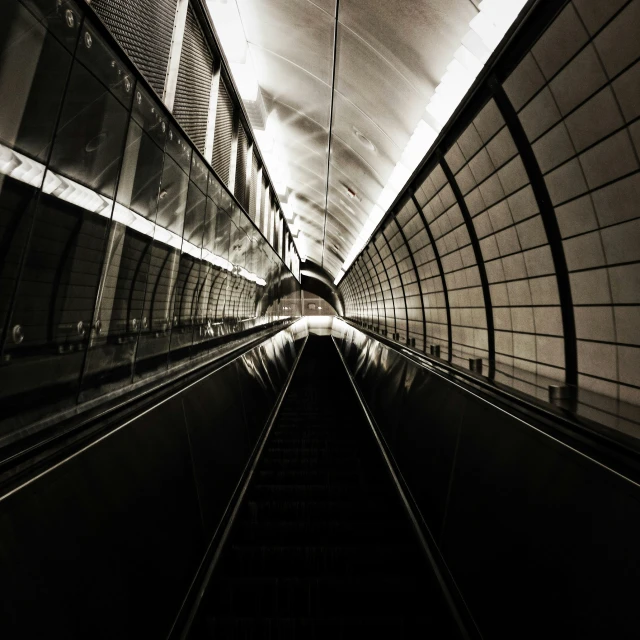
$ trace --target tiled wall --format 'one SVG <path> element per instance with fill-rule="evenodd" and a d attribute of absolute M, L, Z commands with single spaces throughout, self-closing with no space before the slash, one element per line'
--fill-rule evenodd
<path fill-rule="evenodd" d="M 473 113 L 463 112 L 458 135 L 445 137 L 426 165 L 432 168 L 416 177 L 393 213 L 406 237 L 401 239 L 391 214 L 340 284 L 345 296 L 346 313 L 378 332 L 385 328 L 377 318 L 385 316 L 386 326 L 395 326 L 388 313 L 394 313 L 401 343 L 415 337 L 416 348 L 429 352 L 430 345 L 440 345 L 441 357 L 466 367 L 470 357 L 482 357 L 486 367 L 493 342 L 495 379 L 546 399 L 547 385 L 576 379 L 582 402 L 597 404 L 604 412 L 634 414 L 625 404 L 640 405 L 640 41 L 640 0 L 575 0 L 564 5 L 529 50 L 505 66 L 510 70 L 485 82 L 488 99 Z M 422 290 L 422 310 L 416 308 L 415 271 L 407 256 L 413 254 Z M 395 293 L 392 306 L 380 313 L 380 299 L 385 287 Z M 398 295 L 396 262 L 400 268 L 405 297 Z M 384 270 L 378 267 L 374 244 L 383 256 Z M 396 260 L 384 259 L 390 246 Z M 405 304 L 410 313 L 407 336 Z M 428 344 L 421 344 L 424 327 Z M 492 323 L 494 340 L 487 333 Z M 451 354 L 447 351 L 451 329 Z"/>

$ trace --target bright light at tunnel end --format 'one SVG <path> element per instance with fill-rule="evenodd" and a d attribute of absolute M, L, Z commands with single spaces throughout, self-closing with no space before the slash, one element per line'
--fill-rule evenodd
<path fill-rule="evenodd" d="M 366 245 L 371 235 L 415 169 L 432 147 L 439 134 L 471 87 L 487 61 L 528 0 L 483 0 L 479 5 L 479 11 L 470 22 L 470 29 L 463 39 L 427 106 L 425 117 L 419 121 L 401 156 L 371 211 L 369 217 L 334 281 L 337 286 L 351 265 Z"/>

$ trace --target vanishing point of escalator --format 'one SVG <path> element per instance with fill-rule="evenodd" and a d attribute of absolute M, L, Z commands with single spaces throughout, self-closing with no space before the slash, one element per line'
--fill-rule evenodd
<path fill-rule="evenodd" d="M 310 336 L 245 498 L 197 616 L 189 638 L 353 638 L 362 633 L 399 637 L 458 638 L 453 622 L 382 460 L 331 339 Z"/>

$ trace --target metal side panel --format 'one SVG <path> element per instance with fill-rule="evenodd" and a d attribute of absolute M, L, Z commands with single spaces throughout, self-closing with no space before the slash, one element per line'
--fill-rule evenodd
<path fill-rule="evenodd" d="M 101 17 L 124 49 L 144 74 L 159 96 L 163 95 L 171 44 L 177 0 L 93 0 L 92 6 Z"/>

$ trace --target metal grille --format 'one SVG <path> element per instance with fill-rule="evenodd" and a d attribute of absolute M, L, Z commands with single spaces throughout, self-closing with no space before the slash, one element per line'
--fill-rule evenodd
<path fill-rule="evenodd" d="M 234 106 L 228 91 L 222 79 L 221 78 L 219 86 L 214 137 L 214 145 L 212 163 L 214 169 L 225 185 L 229 185 L 229 180 L 233 131 Z"/>
<path fill-rule="evenodd" d="M 163 94 L 173 30 L 177 0 L 93 0 L 92 5 L 127 53 L 143 73 L 159 96 Z"/>
<path fill-rule="evenodd" d="M 209 107 L 213 62 L 213 58 L 190 4 L 187 13 L 184 37 L 180 61 L 174 108 L 174 114 L 196 146 L 204 153 Z"/>
<path fill-rule="evenodd" d="M 259 196 L 258 191 L 259 187 L 258 178 L 258 161 L 255 153 L 252 153 L 252 161 L 250 182 L 249 191 L 249 207 L 248 212 L 251 219 L 255 222 L 257 217 L 256 203 L 259 202 Z"/>
<path fill-rule="evenodd" d="M 243 125 L 240 123 L 238 127 L 238 136 L 237 159 L 234 193 L 236 197 L 243 207 L 247 210 L 247 178 L 246 174 L 247 164 L 247 137 Z"/>

